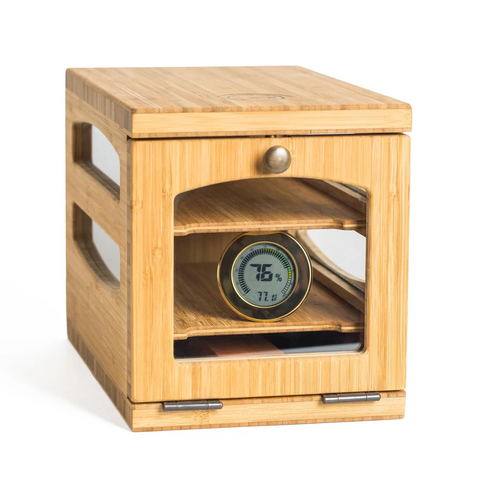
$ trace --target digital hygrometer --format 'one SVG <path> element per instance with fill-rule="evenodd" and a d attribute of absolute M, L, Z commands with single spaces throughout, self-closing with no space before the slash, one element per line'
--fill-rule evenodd
<path fill-rule="evenodd" d="M 274 232 L 265 234 L 243 234 L 235 238 L 227 247 L 218 265 L 218 282 L 221 294 L 230 308 L 243 317 L 254 321 L 265 322 L 276 321 L 294 312 L 303 302 L 308 294 L 312 279 L 312 270 L 309 257 L 303 246 L 291 235 L 281 232 Z"/>

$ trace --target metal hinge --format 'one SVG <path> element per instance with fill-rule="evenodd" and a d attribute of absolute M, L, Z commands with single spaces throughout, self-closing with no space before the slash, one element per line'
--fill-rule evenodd
<path fill-rule="evenodd" d="M 200 410 L 217 410 L 223 408 L 223 402 L 216 400 L 209 400 L 207 401 L 202 400 L 198 401 L 183 401 L 163 402 L 163 410 L 167 412 L 168 411 L 177 411 Z"/>
<path fill-rule="evenodd" d="M 334 394 L 323 395 L 322 399 L 324 404 L 341 403 L 358 402 L 362 402 L 379 401 L 381 398 L 381 394 L 374 392 L 362 392 L 358 393 Z"/>

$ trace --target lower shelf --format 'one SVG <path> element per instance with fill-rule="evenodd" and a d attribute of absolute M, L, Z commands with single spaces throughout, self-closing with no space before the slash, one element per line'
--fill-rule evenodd
<path fill-rule="evenodd" d="M 190 337 L 222 335 L 264 334 L 269 333 L 331 331 L 346 333 L 363 331 L 364 319 L 363 313 L 358 310 L 316 281 L 312 285 L 310 293 L 302 306 L 291 315 L 277 322 L 269 323 L 261 323 L 243 320 L 228 307 L 220 294 L 216 279 L 217 263 L 193 263 L 191 264 L 178 264 L 175 269 L 175 317 L 174 340 L 184 340 Z"/>

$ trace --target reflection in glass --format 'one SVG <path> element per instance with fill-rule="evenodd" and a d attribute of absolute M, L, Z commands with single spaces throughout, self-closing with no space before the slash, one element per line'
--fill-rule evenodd
<path fill-rule="evenodd" d="M 354 231 L 349 231 L 325 229 L 321 230 L 297 231 L 296 237 L 302 242 L 309 253 L 312 259 L 325 267 L 333 273 L 359 289 L 365 292 L 366 260 L 366 237 Z"/>

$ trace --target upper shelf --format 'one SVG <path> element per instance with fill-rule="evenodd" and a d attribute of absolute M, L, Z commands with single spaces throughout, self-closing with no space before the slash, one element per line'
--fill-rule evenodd
<path fill-rule="evenodd" d="M 270 178 L 245 180 L 214 185 L 190 191 L 178 196 L 175 203 L 174 234 L 180 236 L 197 233 L 252 231 L 315 229 L 327 228 L 364 231 L 366 226 L 365 215 L 320 190 L 313 185 L 301 180 L 285 178 Z"/>

